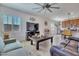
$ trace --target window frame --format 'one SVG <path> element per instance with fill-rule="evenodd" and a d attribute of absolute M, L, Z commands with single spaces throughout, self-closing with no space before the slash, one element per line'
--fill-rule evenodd
<path fill-rule="evenodd" d="M 4 29 L 5 33 L 7 31 L 19 31 L 19 30 L 21 23 L 21 17 L 17 16 L 13 16 L 7 15 L 6 14 L 7 19 L 6 23 L 5 20 L 6 18 L 4 18 L 5 14 L 3 16 L 3 21 Z M 13 22 L 14 18 L 13 20 L 13 17 L 16 17 L 15 21 L 15 25 Z M 11 30 L 8 29 L 8 25 L 11 25 Z M 7 25 L 7 30 L 5 30 L 5 25 Z M 12 17 L 12 19 L 11 21 L 9 17 Z M 14 27 L 17 26 L 19 28 Z M 11 22 L 11 23 L 10 24 L 10 22 Z"/>

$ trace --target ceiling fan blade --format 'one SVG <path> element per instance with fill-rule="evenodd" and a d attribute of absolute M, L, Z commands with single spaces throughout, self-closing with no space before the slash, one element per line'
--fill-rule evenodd
<path fill-rule="evenodd" d="M 60 7 L 59 7 L 51 7 L 49 8 L 60 9 Z"/>
<path fill-rule="evenodd" d="M 48 8 L 47 8 L 49 12 L 52 12 L 52 10 L 51 10 Z"/>
<path fill-rule="evenodd" d="M 33 3 L 35 4 L 43 7 L 44 6 L 39 3 Z"/>

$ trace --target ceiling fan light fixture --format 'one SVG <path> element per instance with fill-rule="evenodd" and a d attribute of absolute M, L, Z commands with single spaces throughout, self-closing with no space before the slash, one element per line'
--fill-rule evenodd
<path fill-rule="evenodd" d="M 43 5 L 39 3 L 34 3 L 37 5 L 41 6 L 41 7 L 43 10 L 46 9 L 50 12 L 54 12 L 50 9 L 60 9 L 60 7 L 58 7 L 52 6 L 58 3 L 50 3 L 52 4 L 48 3 L 43 3 Z M 40 8 L 35 8 L 38 9 Z"/>

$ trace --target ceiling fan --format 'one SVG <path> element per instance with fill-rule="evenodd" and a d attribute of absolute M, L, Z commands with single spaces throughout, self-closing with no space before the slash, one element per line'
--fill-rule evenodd
<path fill-rule="evenodd" d="M 41 7 L 33 8 L 34 9 L 40 9 L 41 8 L 40 12 L 41 11 L 46 9 L 50 12 L 53 12 L 52 9 L 60 9 L 60 7 L 58 7 L 52 6 L 58 3 L 42 3 L 44 4 L 37 3 L 33 3 L 39 6 Z"/>

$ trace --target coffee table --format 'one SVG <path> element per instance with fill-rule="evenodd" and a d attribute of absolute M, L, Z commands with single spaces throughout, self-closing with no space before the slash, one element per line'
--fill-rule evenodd
<path fill-rule="evenodd" d="M 33 37 L 29 39 L 31 39 L 31 45 L 33 45 L 33 39 L 38 39 L 36 42 L 36 49 L 39 50 L 39 43 L 50 39 L 51 45 L 53 41 L 53 36 L 50 37 L 45 37 L 37 38 Z"/>

